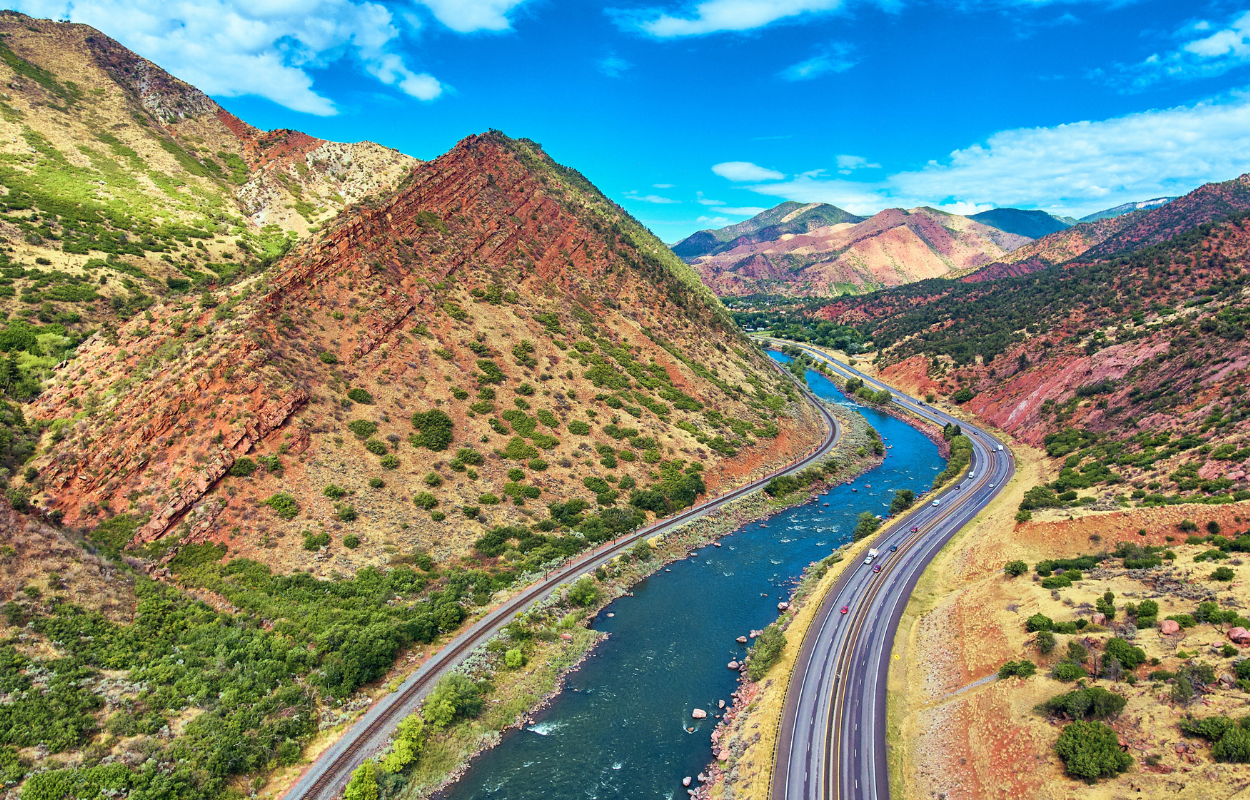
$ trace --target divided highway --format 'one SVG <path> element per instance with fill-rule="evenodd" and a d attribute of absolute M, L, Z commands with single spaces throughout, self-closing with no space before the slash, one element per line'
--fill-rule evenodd
<path fill-rule="evenodd" d="M 1016 471 L 1010 451 L 989 434 L 898 392 L 811 348 L 802 348 L 846 377 L 857 377 L 876 389 L 890 389 L 898 406 L 939 425 L 958 423 L 974 444 L 969 473 L 939 494 L 924 496 L 923 503 L 894 524 L 872 544 L 883 554 L 874 561 L 880 572 L 860 561 L 849 565 L 823 601 L 801 645 L 784 703 L 770 790 L 770 800 L 883 800 L 890 797 L 886 742 L 887 684 L 890 656 L 900 617 L 924 568 L 953 535 L 991 501 Z"/>
<path fill-rule="evenodd" d="M 328 800 L 340 796 L 353 770 L 385 744 L 401 720 L 419 710 L 421 703 L 442 676 L 453 669 L 477 646 L 488 641 L 516 616 L 564 585 L 593 570 L 625 551 L 640 539 L 649 538 L 700 517 L 764 486 L 773 477 L 800 470 L 829 454 L 836 446 L 841 435 L 840 427 L 830 412 L 804 386 L 798 385 L 805 397 L 821 414 L 826 429 L 823 443 L 807 456 L 790 465 L 723 495 L 708 500 L 674 516 L 657 521 L 618 540 L 581 555 L 493 610 L 463 631 L 418 669 L 393 693 L 383 698 L 337 742 L 319 757 L 285 796 L 283 800 Z M 783 374 L 791 378 L 788 372 L 773 364 Z"/>

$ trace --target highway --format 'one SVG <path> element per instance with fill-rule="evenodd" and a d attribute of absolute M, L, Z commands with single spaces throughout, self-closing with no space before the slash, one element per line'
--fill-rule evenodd
<path fill-rule="evenodd" d="M 343 737 L 320 756 L 285 795 L 285 800 L 328 800 L 340 796 L 353 770 L 383 747 L 401 720 L 418 711 L 422 702 L 440 678 L 460 664 L 473 649 L 487 642 L 516 616 L 563 586 L 593 571 L 642 539 L 651 537 L 703 516 L 766 485 L 774 477 L 800 470 L 828 455 L 836 446 L 841 436 L 840 427 L 830 412 L 803 385 L 798 385 L 804 396 L 821 414 L 826 428 L 823 443 L 806 456 L 783 468 L 725 494 L 712 498 L 673 516 L 659 520 L 617 540 L 580 555 L 551 573 L 547 578 L 526 588 L 465 629 L 407 678 L 396 691 L 377 702 Z M 793 376 L 778 365 L 773 366 L 788 378 Z"/>
<path fill-rule="evenodd" d="M 784 702 L 770 787 L 769 800 L 883 800 L 890 796 L 887 756 L 887 684 L 890 656 L 899 621 L 920 574 L 947 541 L 993 499 L 1015 472 L 1011 452 L 990 434 L 905 395 L 809 347 L 802 348 L 846 377 L 858 377 L 874 389 L 890 389 L 898 406 L 939 425 L 958 423 L 974 444 L 969 473 L 937 494 L 924 495 L 919 504 L 883 532 L 872 545 L 882 553 L 873 563 L 882 567 L 878 574 L 861 559 L 847 568 L 823 600 L 801 645 Z"/>

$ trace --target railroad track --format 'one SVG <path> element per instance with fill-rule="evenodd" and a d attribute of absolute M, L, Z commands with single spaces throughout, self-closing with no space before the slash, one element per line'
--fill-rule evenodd
<path fill-rule="evenodd" d="M 806 456 L 757 480 L 665 519 L 659 520 L 620 539 L 584 554 L 488 613 L 460 634 L 409 677 L 395 692 L 383 698 L 334 745 L 325 751 L 287 793 L 283 800 L 329 800 L 340 795 L 354 770 L 369 757 L 380 750 L 401 720 L 418 711 L 421 703 L 441 677 L 456 667 L 468 653 L 491 638 L 517 614 L 541 600 L 565 583 L 609 561 L 639 541 L 700 517 L 763 487 L 772 478 L 799 470 L 824 457 L 836 447 L 841 435 L 840 427 L 831 413 L 803 384 L 795 381 L 804 398 L 818 410 L 826 428 L 824 442 Z M 795 377 L 774 362 L 773 367 L 793 381 Z"/>

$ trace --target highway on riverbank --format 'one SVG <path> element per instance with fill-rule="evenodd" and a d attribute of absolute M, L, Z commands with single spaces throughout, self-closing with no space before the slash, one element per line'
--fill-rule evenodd
<path fill-rule="evenodd" d="M 557 590 L 624 552 L 638 541 L 660 534 L 705 515 L 763 487 L 774 477 L 803 469 L 827 456 L 837 445 L 841 435 L 840 426 L 825 406 L 803 386 L 799 386 L 804 398 L 818 410 L 826 429 L 822 444 L 804 457 L 785 467 L 727 493 L 710 499 L 668 518 L 659 520 L 615 541 L 582 554 L 555 570 L 543 580 L 523 590 L 462 631 L 403 682 L 396 691 L 380 700 L 332 746 L 320 756 L 285 795 L 285 800 L 328 800 L 340 796 L 353 770 L 383 747 L 401 720 L 418 711 L 422 702 L 440 678 L 455 668 L 474 648 L 487 642 L 516 616 Z M 787 377 L 793 377 L 778 365 L 773 365 Z"/>
<path fill-rule="evenodd" d="M 861 560 L 849 566 L 826 595 L 801 644 L 784 702 L 770 788 L 770 800 L 883 800 L 890 796 L 887 754 L 887 682 L 891 651 L 899 621 L 921 573 L 949 539 L 987 505 L 1016 472 L 1011 452 L 990 434 L 903 394 L 814 349 L 798 346 L 845 377 L 857 377 L 876 390 L 889 389 L 897 406 L 938 425 L 959 424 L 974 446 L 968 473 L 938 493 L 923 496 L 922 503 L 893 523 L 872 545 L 882 553 L 870 567 Z M 775 346 L 795 343 L 766 339 Z"/>

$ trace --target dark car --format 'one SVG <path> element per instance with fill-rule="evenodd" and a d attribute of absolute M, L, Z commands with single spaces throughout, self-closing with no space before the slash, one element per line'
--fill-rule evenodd
<path fill-rule="evenodd" d="M 873 572 L 878 574 L 881 570 L 881 566 L 880 564 L 873 566 Z"/>
<path fill-rule="evenodd" d="M 849 606 L 843 606 L 841 609 L 841 614 L 847 614 L 849 610 Z"/>
<path fill-rule="evenodd" d="M 898 547 L 897 545 L 894 545 L 889 548 L 889 552 L 893 552 L 897 551 Z"/>

